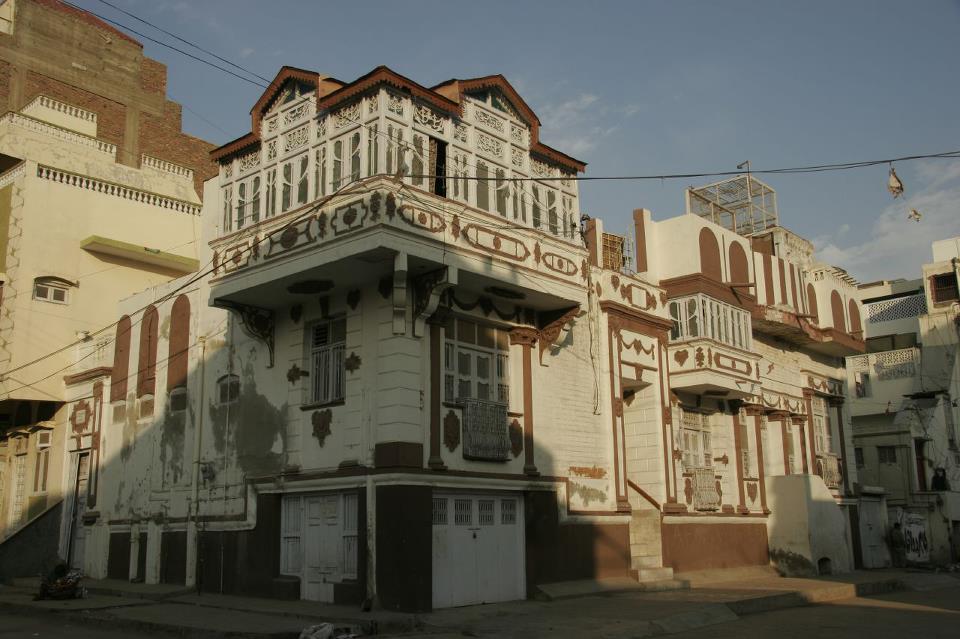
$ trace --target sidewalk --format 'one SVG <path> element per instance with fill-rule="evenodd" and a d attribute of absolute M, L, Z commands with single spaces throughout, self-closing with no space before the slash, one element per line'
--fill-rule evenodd
<path fill-rule="evenodd" d="M 34 602 L 28 587 L 0 587 L 0 607 L 23 614 L 62 614 L 72 620 L 140 632 L 162 632 L 201 639 L 247 638 L 252 639 L 295 639 L 303 628 L 326 620 L 359 632 L 383 636 L 414 633 L 437 639 L 448 637 L 603 637 L 611 639 L 665 635 L 729 621 L 748 614 L 900 590 L 923 590 L 960 586 L 960 576 L 887 570 L 880 570 L 814 579 L 795 579 L 750 575 L 730 581 L 692 577 L 692 588 L 660 592 L 632 591 L 600 594 L 552 601 L 522 601 L 442 610 L 419 615 L 381 611 L 361 612 L 356 607 L 209 594 L 183 594 L 182 588 L 88 581 L 92 594 L 84 600 Z"/>

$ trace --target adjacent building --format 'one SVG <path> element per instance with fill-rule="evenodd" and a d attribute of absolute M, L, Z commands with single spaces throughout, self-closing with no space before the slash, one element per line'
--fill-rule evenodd
<path fill-rule="evenodd" d="M 855 457 L 863 492 L 872 492 L 878 505 L 862 525 L 881 532 L 865 554 L 865 564 L 871 567 L 889 563 L 890 559 L 883 534 L 896 522 L 900 523 L 907 539 L 907 560 L 912 563 L 945 565 L 960 560 L 960 450 L 958 446 L 957 403 L 960 392 L 957 364 L 960 299 L 958 295 L 957 263 L 960 256 L 960 237 L 933 242 L 933 262 L 922 266 L 922 279 L 885 281 L 862 285 L 858 295 L 864 307 L 867 353 L 847 359 L 855 443 Z"/>
<path fill-rule="evenodd" d="M 97 485 L 89 484 L 83 565 L 92 576 L 197 585 L 201 590 L 341 602 L 371 598 L 390 609 L 417 610 L 524 598 L 546 582 L 613 576 L 657 579 L 684 572 L 775 563 L 791 575 L 849 571 L 861 555 L 858 491 L 844 358 L 865 351 L 857 285 L 843 270 L 816 262 L 811 244 L 780 226 L 774 190 L 748 174 L 687 192 L 687 214 L 656 222 L 647 210 L 635 210 L 630 238 L 604 232 L 602 221 L 581 215 L 577 180 L 584 163 L 541 142 L 538 116 L 500 75 L 423 86 L 382 66 L 351 82 L 285 66 L 251 110 L 251 133 L 212 151 L 220 173 L 204 185 L 200 262 L 209 276 L 175 280 L 124 300 L 102 378 L 66 378 L 67 409 L 79 437 L 98 440 Z"/>
<path fill-rule="evenodd" d="M 55 0 L 6 0 L 0 10 L 0 150 L 0 573 L 74 557 L 85 528 L 81 525 L 88 485 L 96 485 L 100 441 L 94 436 L 79 436 L 90 412 L 67 410 L 64 383 L 98 383 L 110 369 L 117 303 L 130 294 L 162 284 L 198 269 L 200 221 L 200 185 L 215 172 L 208 156 L 211 145 L 180 132 L 180 106 L 166 98 L 166 68 L 143 55 L 141 44 L 89 15 Z"/>

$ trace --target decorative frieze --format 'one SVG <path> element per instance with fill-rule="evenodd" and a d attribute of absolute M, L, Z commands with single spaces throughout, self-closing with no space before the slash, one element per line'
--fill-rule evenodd
<path fill-rule="evenodd" d="M 511 162 L 514 166 L 519 168 L 523 168 L 523 165 L 525 153 L 520 149 L 511 147 Z"/>
<path fill-rule="evenodd" d="M 388 111 L 400 116 L 404 115 L 403 101 L 401 97 L 389 93 L 388 100 Z"/>
<path fill-rule="evenodd" d="M 285 112 L 283 116 L 285 125 L 289 125 L 298 121 L 306 114 L 308 106 L 305 102 Z"/>
<path fill-rule="evenodd" d="M 461 123 L 455 126 L 454 138 L 458 141 L 465 143 L 467 143 L 468 139 L 468 131 L 467 126 Z"/>
<path fill-rule="evenodd" d="M 525 144 L 525 130 L 521 127 L 515 124 L 511 124 L 511 138 L 514 143 L 521 145 Z"/>
<path fill-rule="evenodd" d="M 233 168 L 232 161 L 228 161 L 227 163 L 223 165 L 223 176 L 227 179 L 232 178 L 233 174 Z"/>
<path fill-rule="evenodd" d="M 361 104 L 358 102 L 346 107 L 345 107 L 334 113 L 334 128 L 339 129 L 344 128 L 354 124 L 358 124 L 361 116 Z"/>
<path fill-rule="evenodd" d="M 309 140 L 309 126 L 304 126 L 284 135 L 284 152 L 286 153 L 302 147 L 308 144 Z"/>
<path fill-rule="evenodd" d="M 553 171 L 551 167 L 545 163 L 531 158 L 531 169 L 534 174 L 540 177 L 553 177 Z"/>
<path fill-rule="evenodd" d="M 375 113 L 379 108 L 379 96 L 376 92 L 368 98 L 368 113 L 371 114 Z"/>
<path fill-rule="evenodd" d="M 443 118 L 432 110 L 421 105 L 416 105 L 414 111 L 414 121 L 419 124 L 423 125 L 439 133 L 443 133 Z"/>
<path fill-rule="evenodd" d="M 481 152 L 500 158 L 503 154 L 503 144 L 500 140 L 482 133 L 477 132 L 477 147 Z"/>
<path fill-rule="evenodd" d="M 490 129 L 499 133 L 504 133 L 505 126 L 503 120 L 492 115 L 481 109 L 477 109 L 475 113 L 475 118 L 476 122 Z"/>
<path fill-rule="evenodd" d="M 240 173 L 244 173 L 253 169 L 259 167 L 261 159 L 260 151 L 255 151 L 239 158 L 238 163 L 238 169 Z"/>
<path fill-rule="evenodd" d="M 267 160 L 270 161 L 276 159 L 277 155 L 277 140 L 270 140 L 267 145 Z"/>
<path fill-rule="evenodd" d="M 278 117 L 273 117 L 266 121 L 266 130 L 269 135 L 276 132 L 278 128 Z"/>

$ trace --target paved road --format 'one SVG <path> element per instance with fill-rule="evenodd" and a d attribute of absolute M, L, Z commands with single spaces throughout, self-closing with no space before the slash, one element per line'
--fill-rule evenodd
<path fill-rule="evenodd" d="M 960 638 L 960 587 L 917 592 L 903 592 L 866 598 L 854 598 L 816 606 L 796 608 L 767 613 L 746 616 L 734 621 L 673 635 L 671 639 L 702 639 L 706 635 L 712 639 L 742 639 L 775 637 L 779 639 L 833 639 L 859 637 L 874 639 L 901 639 L 913 637 L 919 639 Z"/>
<path fill-rule="evenodd" d="M 97 639 L 119 639 L 128 638 L 132 636 L 129 632 L 116 631 L 67 622 L 52 615 L 45 617 L 26 616 L 5 612 L 0 612 L 0 639 L 15 638 L 42 638 Z"/>

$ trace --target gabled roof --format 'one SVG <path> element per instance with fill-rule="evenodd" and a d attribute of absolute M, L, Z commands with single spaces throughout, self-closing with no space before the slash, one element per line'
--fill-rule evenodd
<path fill-rule="evenodd" d="M 540 120 L 509 82 L 500 74 L 468 79 L 453 79 L 428 88 L 382 65 L 350 83 L 345 83 L 312 71 L 288 66 L 282 67 L 274 79 L 251 109 L 252 131 L 211 151 L 214 162 L 260 146 L 260 121 L 288 81 L 299 81 L 316 88 L 318 112 L 332 109 L 365 93 L 382 84 L 409 95 L 451 116 L 459 118 L 463 112 L 464 95 L 492 88 L 499 90 L 521 118 L 530 128 L 530 150 L 533 154 L 577 172 L 585 171 L 586 163 L 539 142 Z"/>

